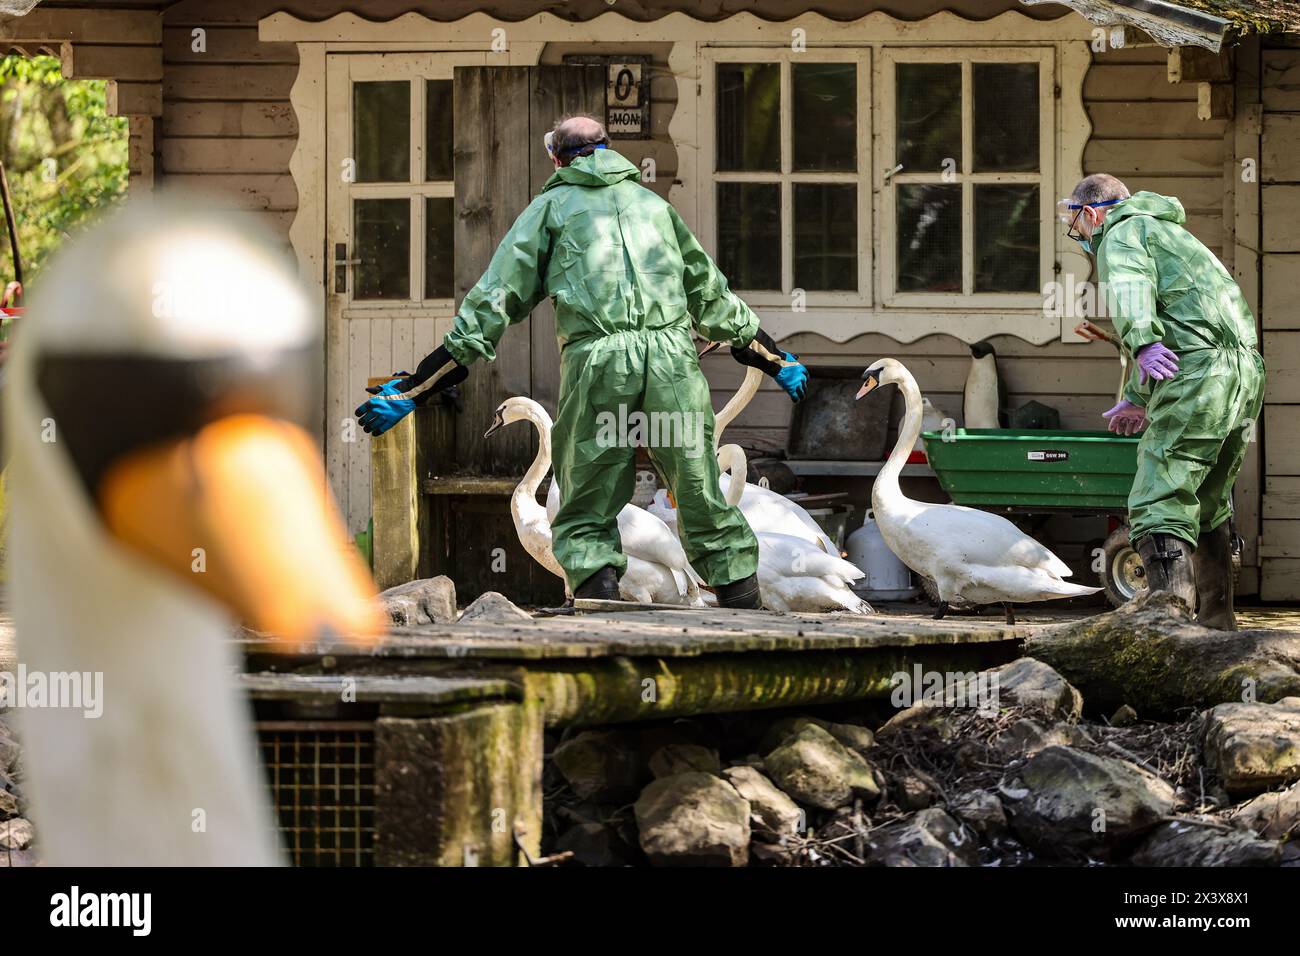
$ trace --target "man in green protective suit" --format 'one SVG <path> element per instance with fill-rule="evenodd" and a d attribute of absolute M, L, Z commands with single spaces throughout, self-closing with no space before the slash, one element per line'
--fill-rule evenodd
<path fill-rule="evenodd" d="M 552 528 L 554 552 L 576 597 L 618 598 L 618 580 L 626 569 L 616 518 L 635 489 L 635 445 L 645 444 L 676 499 L 684 549 L 694 568 L 715 590 L 722 606 L 759 608 L 756 538 L 738 508 L 727 505 L 720 489 L 709 388 L 699 366 L 692 333 L 730 345 L 737 361 L 762 368 L 797 402 L 806 390 L 806 369 L 760 330 L 757 316 L 728 287 L 727 281 L 669 204 L 640 184 L 638 168 L 611 149 L 603 126 L 589 116 L 562 119 L 545 141 L 556 171 L 511 227 L 476 286 L 468 292 L 441 347 L 421 362 L 414 375 L 405 374 L 370 390 L 374 395 L 356 411 L 364 430 L 378 435 L 431 396 L 463 380 L 475 360 L 494 360 L 496 345 L 508 326 L 525 318 L 546 295 L 553 300 L 561 356 L 558 413 L 552 436 L 555 472 L 562 500 Z"/>
<path fill-rule="evenodd" d="M 1121 401 L 1105 413 L 1111 431 L 1129 435 L 1145 429 L 1138 447 L 1137 471 L 1129 499 L 1130 536 L 1141 555 L 1151 589 L 1174 591 L 1196 609 L 1200 624 L 1235 631 L 1231 538 L 1232 490 L 1261 411 L 1265 368 L 1256 347 L 1255 320 L 1238 286 L 1215 256 L 1183 227 L 1185 212 L 1177 199 L 1143 191 L 1132 195 L 1120 180 L 1100 173 L 1082 180 L 1064 205 L 1072 236 L 1095 256 L 1115 328 L 1133 359 L 1134 373 Z"/>

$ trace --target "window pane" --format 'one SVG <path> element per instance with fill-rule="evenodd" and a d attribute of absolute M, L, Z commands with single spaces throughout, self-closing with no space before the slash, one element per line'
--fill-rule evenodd
<path fill-rule="evenodd" d="M 426 161 L 425 180 L 430 181 L 448 181 L 453 179 L 453 158 L 452 153 L 454 138 L 453 127 L 452 80 L 428 80 L 426 90 L 426 144 L 425 153 Z"/>
<path fill-rule="evenodd" d="M 355 245 L 353 256 L 359 260 L 354 271 L 355 280 L 354 299 L 409 299 L 410 202 L 407 198 L 355 200 L 354 205 L 354 229 Z"/>
<path fill-rule="evenodd" d="M 721 171 L 780 171 L 780 68 L 778 63 L 761 64 L 718 64 L 716 74 L 717 86 L 717 169 Z"/>
<path fill-rule="evenodd" d="M 836 171 L 851 172 L 856 169 L 856 65 L 851 63 L 815 63 L 792 65 L 792 110 L 791 125 L 793 169 L 803 171 Z"/>
<path fill-rule="evenodd" d="M 793 187 L 794 217 L 794 285 L 805 290 L 856 290 L 858 286 L 857 231 L 857 186 L 848 184 L 797 183 Z"/>
<path fill-rule="evenodd" d="M 901 292 L 927 292 L 960 293 L 962 289 L 961 246 L 961 185 L 906 184 L 898 186 L 896 227 L 897 271 L 896 289 Z"/>
<path fill-rule="evenodd" d="M 1037 292 L 1041 286 L 1039 255 L 1040 217 L 1038 185 L 976 185 L 974 194 L 975 242 L 975 292 L 1016 291 Z"/>
<path fill-rule="evenodd" d="M 1039 169 L 1039 108 L 1038 63 L 973 63 L 972 68 L 974 123 L 973 165 L 976 171 L 1030 171 Z"/>
<path fill-rule="evenodd" d="M 717 185 L 718 265 L 733 288 L 749 290 L 779 290 L 781 286 L 781 221 L 779 184 L 723 182 Z"/>
<path fill-rule="evenodd" d="M 942 170 L 944 159 L 953 159 L 960 169 L 962 151 L 961 134 L 961 65 L 956 63 L 898 63 L 896 69 L 897 163 L 902 163 L 906 172 L 938 172 Z"/>
<path fill-rule="evenodd" d="M 425 299 L 454 298 L 453 277 L 453 218 L 454 200 L 450 198 L 431 198 L 426 198 L 425 291 Z"/>
<path fill-rule="evenodd" d="M 409 182 L 410 108 L 410 83 L 406 81 L 383 81 L 379 82 L 356 82 L 353 87 L 353 145 L 357 167 L 357 182 Z"/>

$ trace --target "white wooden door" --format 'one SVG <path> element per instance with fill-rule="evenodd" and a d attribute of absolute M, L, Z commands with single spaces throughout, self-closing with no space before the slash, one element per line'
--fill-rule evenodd
<path fill-rule="evenodd" d="M 365 399 L 368 379 L 410 370 L 443 339 L 454 313 L 453 214 L 454 209 L 452 83 L 455 66 L 484 65 L 486 53 L 330 54 L 327 64 L 327 89 L 326 302 L 327 306 L 325 452 L 330 481 L 353 534 L 364 530 L 370 514 L 370 437 L 352 424 L 353 409 Z"/>

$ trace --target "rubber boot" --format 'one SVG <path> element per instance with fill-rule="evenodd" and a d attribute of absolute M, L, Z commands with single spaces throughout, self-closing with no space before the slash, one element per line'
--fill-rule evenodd
<path fill-rule="evenodd" d="M 762 609 L 761 597 L 758 579 L 755 573 L 738 581 L 714 587 L 719 607 L 743 609 Z"/>
<path fill-rule="evenodd" d="M 585 580 L 575 589 L 574 594 L 575 599 L 613 600 L 621 600 L 616 571 L 612 566 L 605 566 Z"/>
<path fill-rule="evenodd" d="M 1225 521 L 1218 527 L 1199 536 L 1194 557 L 1195 581 L 1199 604 L 1196 621 L 1204 626 L 1225 631 L 1237 631 L 1234 610 L 1234 587 L 1232 563 L 1232 537 L 1229 522 Z"/>
<path fill-rule="evenodd" d="M 1193 557 L 1195 550 L 1191 544 L 1175 536 L 1162 533 L 1156 533 L 1147 536 L 1134 544 L 1143 562 L 1149 589 L 1153 591 L 1169 591 L 1182 598 L 1187 603 L 1189 610 L 1194 610 L 1197 594 Z"/>

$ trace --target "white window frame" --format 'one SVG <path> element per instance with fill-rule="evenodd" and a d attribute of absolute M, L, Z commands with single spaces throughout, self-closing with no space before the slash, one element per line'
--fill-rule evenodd
<path fill-rule="evenodd" d="M 897 187 L 908 183 L 944 183 L 941 170 L 923 172 L 900 170 L 881 185 L 879 215 L 881 302 L 887 307 L 912 307 L 973 310 L 994 309 L 1042 308 L 1044 285 L 1055 279 L 1056 235 L 1055 203 L 1056 163 L 1055 131 L 1057 126 L 1055 52 L 1053 47 L 1019 45 L 1012 47 L 975 46 L 952 48 L 918 47 L 882 47 L 877 60 L 875 115 L 879 123 L 876 143 L 878 168 L 891 171 L 896 165 L 896 65 L 900 63 L 960 63 L 962 71 L 962 100 L 961 113 L 962 147 L 955 182 L 962 185 L 962 293 L 901 292 L 896 289 Z M 972 98 L 972 63 L 1002 63 L 1033 62 L 1039 65 L 1039 170 L 1035 172 L 972 172 L 974 120 Z M 1039 257 L 1039 287 L 1031 292 L 974 292 L 975 253 L 974 214 L 974 184 L 1038 183 L 1040 204 Z"/>
<path fill-rule="evenodd" d="M 810 308 L 843 306 L 869 307 L 873 301 L 872 153 L 870 143 L 872 123 L 871 74 L 871 49 L 867 47 L 810 46 L 803 52 L 793 52 L 787 43 L 784 47 L 762 46 L 709 46 L 700 48 L 700 128 L 704 145 L 704 168 L 709 171 L 700 184 L 699 203 L 702 245 L 715 256 L 717 249 L 717 185 L 724 182 L 780 183 L 781 195 L 781 277 L 779 290 L 734 289 L 755 307 L 791 307 L 794 290 L 793 185 L 800 182 L 855 184 L 857 197 L 858 291 L 805 291 L 804 304 Z M 853 172 L 792 172 L 791 63 L 852 63 L 856 64 L 857 106 L 856 141 L 857 170 Z M 718 171 L 716 141 L 716 67 L 723 63 L 779 63 L 781 72 L 781 171 Z"/>

